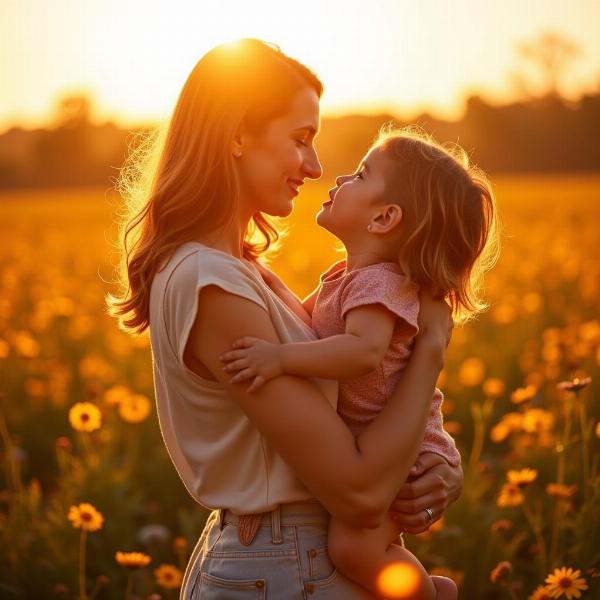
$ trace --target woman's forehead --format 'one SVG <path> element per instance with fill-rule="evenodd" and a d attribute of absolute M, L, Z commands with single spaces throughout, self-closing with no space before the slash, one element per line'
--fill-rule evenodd
<path fill-rule="evenodd" d="M 284 117 L 289 126 L 296 130 L 305 129 L 310 133 L 315 134 L 319 131 L 320 121 L 319 99 L 317 93 L 311 88 L 303 88 L 296 93 L 293 98 L 289 109 Z"/>

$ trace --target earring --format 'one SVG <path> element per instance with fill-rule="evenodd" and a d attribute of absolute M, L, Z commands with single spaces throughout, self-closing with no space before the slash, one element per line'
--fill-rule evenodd
<path fill-rule="evenodd" d="M 367 229 L 370 233 L 372 230 L 372 225 L 370 224 L 368 224 Z"/>
<path fill-rule="evenodd" d="M 242 152 L 241 150 L 237 150 L 234 152 L 234 156 L 238 158 L 242 156 Z"/>

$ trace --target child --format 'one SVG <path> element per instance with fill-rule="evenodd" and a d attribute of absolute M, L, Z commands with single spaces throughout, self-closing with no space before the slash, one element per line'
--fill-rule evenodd
<path fill-rule="evenodd" d="M 418 328 L 419 289 L 426 289 L 450 302 L 456 320 L 463 321 L 484 307 L 479 295 L 482 274 L 491 267 L 497 255 L 495 203 L 491 189 L 482 173 L 469 165 L 466 153 L 446 150 L 422 134 L 407 130 L 383 132 L 362 162 L 356 174 L 339 177 L 317 216 L 317 223 L 338 237 L 344 245 L 348 256 L 321 276 L 320 286 L 303 301 L 319 341 L 277 345 L 253 338 L 238 340 L 222 360 L 229 361 L 224 370 L 235 373 L 233 383 L 253 379 L 249 389 L 255 391 L 268 380 L 283 373 L 340 380 L 338 411 L 355 435 L 379 414 L 407 364 Z M 329 529 L 329 553 L 335 565 L 348 577 L 378 595 L 377 577 L 387 563 L 407 560 L 417 568 L 421 579 L 420 592 L 410 598 L 457 598 L 457 588 L 450 579 L 429 577 L 420 562 L 405 548 L 392 544 L 401 533 L 389 515 L 377 529 L 357 529 L 332 517 Z M 442 394 L 436 389 L 422 449 L 442 454 L 452 465 L 461 461 L 451 437 L 443 430 L 440 410 Z"/>

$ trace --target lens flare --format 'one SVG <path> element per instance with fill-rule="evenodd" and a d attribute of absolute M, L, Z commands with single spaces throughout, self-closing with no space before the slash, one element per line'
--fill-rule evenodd
<path fill-rule="evenodd" d="M 420 576 L 416 568 L 411 564 L 407 562 L 395 562 L 386 566 L 381 572 L 377 580 L 377 586 L 380 593 L 387 598 L 410 598 L 419 589 L 420 581 Z"/>

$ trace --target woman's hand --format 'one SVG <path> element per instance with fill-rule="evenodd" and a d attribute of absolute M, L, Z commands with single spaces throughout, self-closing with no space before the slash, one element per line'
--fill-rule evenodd
<path fill-rule="evenodd" d="M 261 388 L 266 382 L 284 373 L 281 345 L 265 341 L 257 338 L 246 336 L 235 341 L 232 346 L 232 350 L 221 355 L 220 360 L 229 363 L 222 368 L 224 372 L 236 374 L 230 379 L 230 383 L 240 383 L 249 379 L 253 380 L 247 391 L 254 392 Z"/>
<path fill-rule="evenodd" d="M 462 491 L 463 481 L 463 474 L 461 466 L 455 467 L 451 466 L 438 454 L 428 452 L 420 455 L 411 471 L 407 482 L 403 484 L 389 510 L 391 517 L 402 531 L 413 534 L 417 534 L 426 531 L 432 523 L 438 520 L 450 504 L 457 500 Z M 433 513 L 433 521 L 429 522 L 425 508 L 430 508 Z"/>

